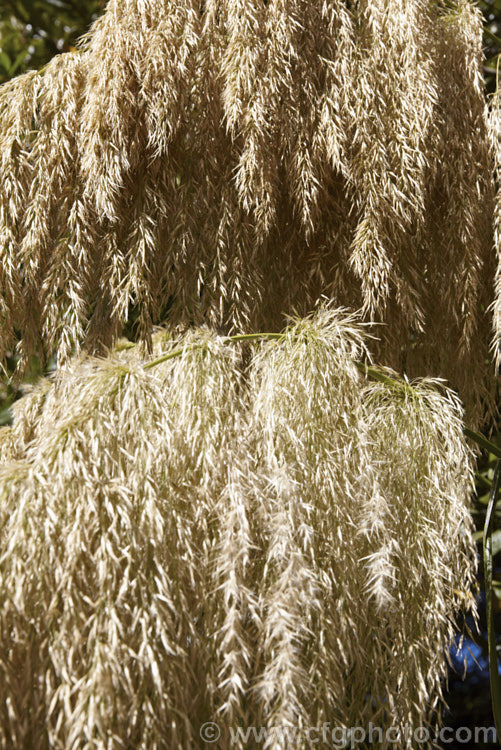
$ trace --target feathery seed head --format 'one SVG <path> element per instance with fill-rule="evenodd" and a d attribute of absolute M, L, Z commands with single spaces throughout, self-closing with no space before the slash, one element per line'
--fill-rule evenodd
<path fill-rule="evenodd" d="M 472 486 L 472 455 L 463 438 L 459 402 L 436 381 L 369 383 L 353 362 L 367 353 L 366 333 L 355 316 L 324 306 L 315 316 L 293 322 L 281 339 L 240 344 L 201 329 L 181 336 L 169 330 L 154 334 L 152 355 L 141 362 L 137 347 L 119 349 L 104 360 L 82 357 L 18 402 L 13 427 L 1 432 L 0 514 L 0 747 L 109 747 L 109 737 L 119 745 L 150 748 L 200 747 L 199 728 L 207 719 L 228 726 L 296 727 L 369 724 L 404 727 L 433 722 L 458 608 L 475 607 L 470 595 L 476 561 L 468 504 Z"/>
<path fill-rule="evenodd" d="M 373 352 L 381 362 L 413 376 L 424 372 L 444 377 L 461 393 L 469 414 L 478 417 L 495 408 L 495 384 L 486 362 L 491 322 L 486 310 L 493 298 L 492 203 L 491 157 L 482 84 L 481 12 L 468 0 L 452 3 L 394 0 L 351 3 L 295 0 L 206 2 L 171 0 L 113 0 L 75 52 L 59 56 L 44 71 L 24 75 L 0 88 L 0 253 L 0 318 L 3 346 L 12 347 L 20 331 L 21 368 L 33 351 L 57 349 L 61 363 L 83 344 L 94 352 L 116 340 L 133 304 L 139 311 L 138 334 L 151 344 L 151 326 L 169 316 L 174 322 L 207 323 L 225 332 L 281 329 L 286 315 L 308 313 L 322 294 L 354 310 L 363 307 L 367 321 L 385 323 Z"/>

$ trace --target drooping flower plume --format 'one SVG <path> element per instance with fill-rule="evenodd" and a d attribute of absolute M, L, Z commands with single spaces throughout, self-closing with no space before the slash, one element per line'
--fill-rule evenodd
<path fill-rule="evenodd" d="M 297 321 L 275 340 L 238 343 L 203 329 L 183 336 L 165 330 L 154 335 L 152 357 L 141 361 L 137 347 L 119 348 L 105 360 L 82 357 L 52 381 L 44 381 L 17 404 L 14 425 L 0 434 L 0 748 L 203 748 L 199 730 L 204 722 L 217 721 L 223 732 L 218 748 L 247 746 L 230 742 L 230 727 L 290 727 L 303 738 L 297 747 L 309 747 L 305 728 L 323 726 L 420 726 L 435 722 L 457 610 L 475 607 L 471 592 L 476 560 L 468 506 L 473 483 L 472 456 L 462 433 L 461 412 L 456 398 L 436 381 L 369 383 L 354 361 L 366 357 L 366 331 L 346 311 L 323 310 L 312 318 Z M 271 733 L 268 747 L 291 747 Z"/>
<path fill-rule="evenodd" d="M 92 352 L 114 342 L 133 306 L 137 307 L 139 336 L 150 341 L 152 322 L 206 323 L 223 332 L 282 329 L 287 313 L 307 314 L 322 294 L 351 309 L 364 308 L 366 320 L 381 323 L 373 349 L 378 361 L 410 375 L 444 376 L 461 395 L 472 417 L 494 408 L 494 377 L 488 361 L 495 262 L 492 246 L 492 178 L 482 81 L 481 13 L 472 2 L 301 0 L 112 0 L 77 51 L 56 57 L 44 70 L 19 77 L 0 88 L 0 324 L 3 350 L 13 348 L 20 333 L 21 363 L 37 350 L 58 351 L 60 363 L 83 344 Z"/>

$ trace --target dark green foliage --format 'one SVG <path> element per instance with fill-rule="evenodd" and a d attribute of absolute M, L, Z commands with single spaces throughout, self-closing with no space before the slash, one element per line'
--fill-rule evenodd
<path fill-rule="evenodd" d="M 31 68 L 41 68 L 58 52 L 70 50 L 78 38 L 87 31 L 91 23 L 104 8 L 105 0 L 3 0 L 0 4 L 0 84 L 13 76 Z"/>
<path fill-rule="evenodd" d="M 493 93 L 496 87 L 496 71 L 498 63 L 498 59 L 501 52 L 501 0 L 480 0 L 479 5 L 483 13 L 485 19 L 484 32 L 484 45 L 485 59 L 484 71 L 487 89 L 489 93 Z"/>

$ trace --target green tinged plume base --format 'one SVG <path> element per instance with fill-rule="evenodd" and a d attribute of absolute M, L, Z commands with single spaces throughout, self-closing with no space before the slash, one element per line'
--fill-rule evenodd
<path fill-rule="evenodd" d="M 213 720 L 223 728 L 218 747 L 247 747 L 243 741 L 230 744 L 229 727 L 321 727 L 325 721 L 334 726 L 419 726 L 438 721 L 447 650 L 458 609 L 476 609 L 471 593 L 476 557 L 468 508 L 473 484 L 472 457 L 462 433 L 461 412 L 455 397 L 435 381 L 368 383 L 354 362 L 367 356 L 363 328 L 343 311 L 323 310 L 313 317 L 294 323 L 280 340 L 233 344 L 204 329 L 179 337 L 160 331 L 153 337 L 154 360 L 140 361 L 136 348 L 117 351 L 105 360 L 85 358 L 71 364 L 54 383 L 43 383 L 16 405 L 15 425 L 2 431 L 0 475 L 0 748 L 135 748 L 139 750 L 202 748 L 200 725 Z M 290 749 L 285 738 L 272 733 L 264 747 Z M 305 734 L 296 747 L 309 747 Z"/>
<path fill-rule="evenodd" d="M 0 87 L 0 346 L 11 351 L 20 333 L 21 368 L 34 352 L 57 350 L 60 363 L 84 343 L 94 353 L 114 340 L 135 305 L 140 336 L 149 342 L 152 322 L 208 324 L 223 334 L 282 329 L 287 314 L 307 315 L 321 295 L 353 310 L 363 308 L 366 320 L 378 323 L 379 343 L 372 344 L 376 360 L 412 377 L 426 374 L 443 377 L 460 393 L 471 422 L 496 411 L 494 372 L 489 362 L 495 272 L 492 160 L 482 76 L 482 16 L 473 1 L 410 0 L 111 0 L 77 52 L 57 56 L 43 71 L 28 73 Z"/>

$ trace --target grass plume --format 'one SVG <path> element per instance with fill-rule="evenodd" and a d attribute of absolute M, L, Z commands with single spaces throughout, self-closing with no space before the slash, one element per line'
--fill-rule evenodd
<path fill-rule="evenodd" d="M 155 333 L 151 358 L 140 360 L 137 348 L 117 350 L 104 360 L 82 357 L 18 402 L 14 425 L 1 433 L 0 477 L 0 748 L 200 748 L 199 727 L 210 719 L 224 726 L 353 726 L 373 722 L 382 727 L 434 723 L 457 611 L 476 607 L 471 592 L 476 562 L 468 505 L 473 483 L 472 456 L 463 436 L 460 407 L 454 396 L 435 381 L 369 383 L 353 361 L 367 356 L 366 330 L 344 310 L 323 309 L 312 317 L 294 322 L 280 339 L 263 342 L 230 342 L 208 330 Z"/>
<path fill-rule="evenodd" d="M 205 324 L 226 333 L 281 329 L 290 313 L 306 314 L 323 294 L 338 305 L 364 310 L 367 321 L 384 324 L 372 351 L 377 360 L 412 377 L 423 373 L 446 378 L 460 394 L 472 419 L 495 410 L 495 382 L 488 361 L 492 321 L 487 310 L 494 296 L 495 256 L 492 244 L 493 189 L 491 155 L 482 82 L 481 14 L 473 2 L 302 0 L 182 0 L 112 0 L 75 52 L 57 56 L 44 70 L 26 74 L 0 88 L 0 322 L 4 349 L 12 349 L 19 331 L 22 368 L 34 351 L 57 349 L 61 363 L 82 346 L 94 353 L 116 340 L 133 304 L 139 312 L 138 333 L 150 344 L 152 322 Z"/>

